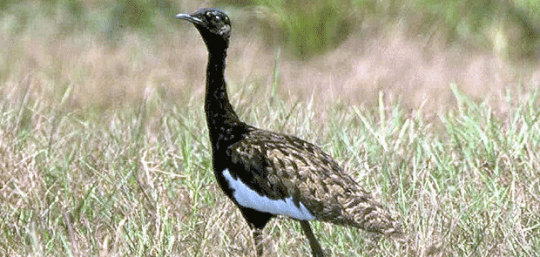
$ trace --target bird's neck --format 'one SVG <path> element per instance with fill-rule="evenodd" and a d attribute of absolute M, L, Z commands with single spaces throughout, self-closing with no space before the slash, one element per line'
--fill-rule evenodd
<path fill-rule="evenodd" d="M 207 74 L 205 104 L 205 111 L 207 119 L 207 124 L 209 128 L 210 136 L 212 143 L 215 148 L 220 142 L 220 138 L 227 137 L 226 133 L 233 130 L 242 124 L 229 101 L 224 74 L 225 67 L 226 49 L 209 49 L 209 58 L 207 70 Z"/>

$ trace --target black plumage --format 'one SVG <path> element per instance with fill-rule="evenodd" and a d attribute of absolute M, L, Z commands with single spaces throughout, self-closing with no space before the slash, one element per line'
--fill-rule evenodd
<path fill-rule="evenodd" d="M 217 9 L 205 8 L 190 14 L 177 14 L 176 18 L 187 20 L 194 24 L 200 33 L 207 47 L 209 59 L 207 69 L 205 110 L 212 150 L 213 169 L 218 182 L 223 191 L 238 207 L 252 229 L 258 255 L 262 255 L 261 231 L 269 220 L 276 215 L 284 215 L 299 220 L 303 230 L 309 240 L 313 256 L 325 256 L 312 231 L 308 221 L 314 219 L 341 225 L 357 227 L 368 231 L 380 233 L 395 239 L 403 240 L 405 236 L 400 223 L 395 220 L 384 207 L 358 185 L 332 158 L 318 147 L 296 137 L 259 129 L 240 121 L 229 101 L 224 76 L 225 62 L 231 29 L 229 17 L 223 12 Z"/>

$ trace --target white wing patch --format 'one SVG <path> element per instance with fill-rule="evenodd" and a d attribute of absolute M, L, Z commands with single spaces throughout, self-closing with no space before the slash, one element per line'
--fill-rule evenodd
<path fill-rule="evenodd" d="M 283 199 L 271 199 L 265 196 L 260 195 L 245 184 L 238 178 L 234 179 L 227 168 L 222 172 L 228 182 L 230 187 L 234 190 L 233 196 L 240 205 L 244 207 L 253 209 L 262 212 L 271 213 L 271 214 L 288 216 L 300 220 L 312 220 L 315 218 L 300 201 L 299 203 L 299 207 L 294 204 L 292 197 L 290 197 Z"/>

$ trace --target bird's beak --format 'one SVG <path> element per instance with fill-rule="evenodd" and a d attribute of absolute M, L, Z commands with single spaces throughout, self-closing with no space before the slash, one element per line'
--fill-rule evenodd
<path fill-rule="evenodd" d="M 176 15 L 175 14 L 175 18 L 180 19 L 182 19 L 190 22 L 196 24 L 202 24 L 202 20 L 201 20 L 198 18 L 194 17 L 189 14 L 180 13 Z"/>

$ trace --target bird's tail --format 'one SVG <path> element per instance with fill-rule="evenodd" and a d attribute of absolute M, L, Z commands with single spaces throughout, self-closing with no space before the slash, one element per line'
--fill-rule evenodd
<path fill-rule="evenodd" d="M 351 200 L 341 204 L 344 207 L 345 217 L 344 223 L 363 229 L 367 231 L 379 233 L 400 242 L 406 242 L 406 235 L 401 223 L 394 218 L 386 208 L 385 208 L 368 193 L 362 192 L 359 196 L 347 198 Z"/>

